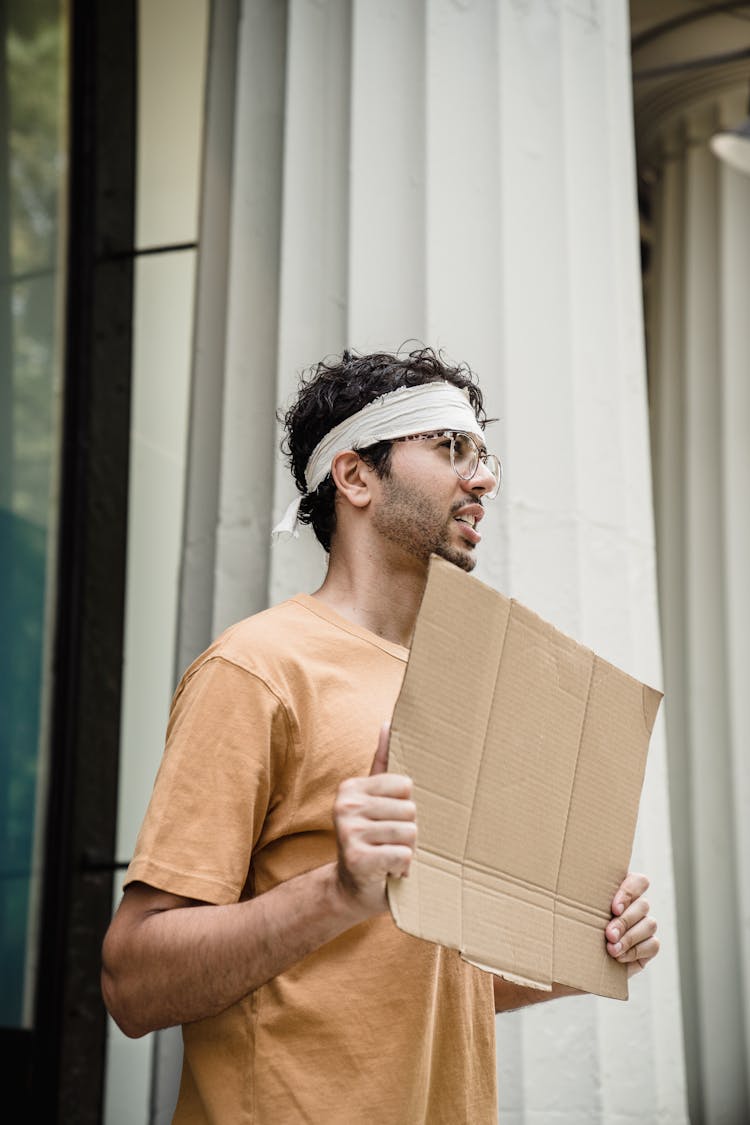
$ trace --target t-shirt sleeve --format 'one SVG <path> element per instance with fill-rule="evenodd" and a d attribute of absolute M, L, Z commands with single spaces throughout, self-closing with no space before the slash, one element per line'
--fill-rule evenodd
<path fill-rule="evenodd" d="M 238 901 L 246 882 L 252 853 L 263 828 L 288 753 L 290 734 L 286 710 L 265 683 L 248 671 L 218 656 L 207 660 L 179 686 L 171 708 L 164 753 L 124 885 L 137 880 L 169 892 L 219 905 Z"/>

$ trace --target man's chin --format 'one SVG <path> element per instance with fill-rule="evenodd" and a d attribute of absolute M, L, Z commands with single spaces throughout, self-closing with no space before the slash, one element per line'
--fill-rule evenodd
<path fill-rule="evenodd" d="M 468 573 L 474 569 L 476 564 L 476 558 L 473 552 L 467 549 L 463 550 L 450 546 L 440 546 L 435 548 L 435 553 L 439 556 Z"/>

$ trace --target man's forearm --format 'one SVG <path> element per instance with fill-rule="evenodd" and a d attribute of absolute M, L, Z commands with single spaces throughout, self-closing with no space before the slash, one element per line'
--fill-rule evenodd
<path fill-rule="evenodd" d="M 113 926 L 104 944 L 102 986 L 107 1007 L 125 1034 L 135 1038 L 155 1029 L 186 1023 L 215 1015 L 368 916 L 339 886 L 336 865 L 332 863 L 296 877 L 251 901 L 223 906 L 187 905 L 174 909 L 134 911 L 119 925 Z M 133 888 L 147 906 L 150 888 Z"/>

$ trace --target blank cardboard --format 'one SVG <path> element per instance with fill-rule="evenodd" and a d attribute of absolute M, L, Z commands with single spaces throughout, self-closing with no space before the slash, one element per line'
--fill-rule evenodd
<path fill-rule="evenodd" d="M 404 680 L 391 723 L 389 770 L 413 777 L 419 838 L 409 877 L 388 880 L 389 907 L 398 926 L 408 933 L 459 950 L 465 959 L 515 982 L 549 990 L 555 982 L 607 997 L 627 999 L 627 971 L 606 953 L 604 935 L 613 895 L 628 870 L 649 742 L 662 694 L 613 666 L 530 611 L 443 560 L 433 556 Z"/>

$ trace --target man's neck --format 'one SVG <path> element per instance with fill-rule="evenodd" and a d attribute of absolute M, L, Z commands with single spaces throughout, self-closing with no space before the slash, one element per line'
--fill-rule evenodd
<path fill-rule="evenodd" d="M 352 566 L 341 554 L 334 551 L 331 556 L 326 577 L 320 588 L 313 594 L 342 617 L 393 643 L 410 646 L 427 577 L 427 566 L 412 558 L 396 559 L 371 558 L 365 553 L 359 555 Z"/>

